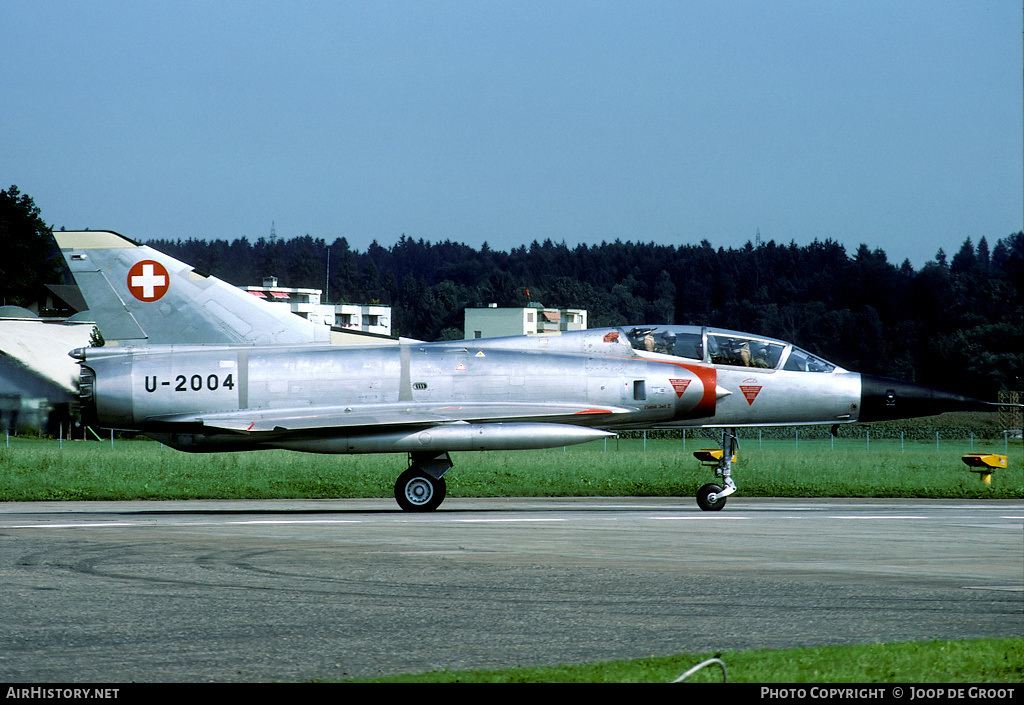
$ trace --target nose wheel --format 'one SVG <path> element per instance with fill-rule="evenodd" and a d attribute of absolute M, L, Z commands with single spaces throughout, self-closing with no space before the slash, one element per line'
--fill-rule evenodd
<path fill-rule="evenodd" d="M 737 435 L 735 429 L 725 429 L 722 434 L 721 449 L 712 451 L 702 450 L 693 454 L 706 465 L 714 468 L 715 478 L 721 478 L 721 484 L 711 483 L 703 485 L 696 494 L 697 505 L 704 511 L 719 511 L 725 507 L 727 497 L 735 492 L 737 488 L 731 477 L 731 466 L 735 459 L 738 443 Z"/>
<path fill-rule="evenodd" d="M 726 505 L 726 496 L 722 495 L 724 488 L 717 484 L 710 483 L 702 486 L 698 491 L 696 495 L 697 505 L 704 511 L 719 511 Z"/>

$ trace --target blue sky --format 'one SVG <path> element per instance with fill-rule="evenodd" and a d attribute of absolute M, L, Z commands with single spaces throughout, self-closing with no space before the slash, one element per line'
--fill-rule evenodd
<path fill-rule="evenodd" d="M 740 247 L 757 236 L 783 244 L 835 239 L 852 255 L 862 242 L 919 268 L 941 247 L 952 256 L 967 237 L 994 242 L 1024 227 L 1024 113 L 1021 3 L 1006 1 L 677 0 L 673 2 L 448 0 L 218 1 L 3 0 L 0 11 L 0 188 L 14 184 L 31 196 L 53 227 L 113 229 L 135 239 L 265 236 L 343 238 L 360 251 L 374 240 L 386 248 L 400 236 L 506 249 L 547 239 L 571 245 L 615 240 Z"/>

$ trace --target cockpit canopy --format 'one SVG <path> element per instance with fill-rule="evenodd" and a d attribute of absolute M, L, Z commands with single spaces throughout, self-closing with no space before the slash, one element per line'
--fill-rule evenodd
<path fill-rule="evenodd" d="M 694 326 L 658 325 L 625 328 L 628 340 L 634 349 L 638 351 L 682 357 L 710 363 L 755 368 L 828 373 L 846 371 L 836 365 L 783 341 L 732 331 Z"/>

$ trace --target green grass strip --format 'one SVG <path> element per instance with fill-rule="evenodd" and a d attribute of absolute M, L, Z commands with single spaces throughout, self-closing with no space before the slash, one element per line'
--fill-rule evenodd
<path fill-rule="evenodd" d="M 708 658 L 715 657 L 725 662 L 727 681 L 733 683 L 1024 683 L 1024 639 L 992 639 L 965 641 L 939 641 L 690 654 L 567 666 L 469 671 L 444 671 L 396 676 L 355 682 L 420 683 L 670 683 L 687 670 Z M 722 669 L 714 664 L 697 671 L 685 683 L 722 683 Z"/>
<path fill-rule="evenodd" d="M 394 481 L 407 465 L 405 454 L 337 456 L 280 451 L 204 454 L 182 453 L 148 440 L 63 441 L 16 438 L 6 443 L 0 438 L 0 501 L 330 498 L 392 498 Z M 935 447 L 934 443 L 850 442 L 835 445 L 829 440 L 764 440 L 744 439 L 733 473 L 741 496 L 806 497 L 990 498 L 1013 499 L 1024 497 L 1024 455 L 1019 442 L 1004 451 L 1001 442 L 975 443 L 974 450 L 1009 455 L 1008 468 L 996 471 L 987 485 L 960 460 L 971 449 L 964 440 Z M 679 440 L 618 439 L 550 450 L 453 453 L 455 467 L 446 476 L 449 497 L 557 497 L 624 496 L 692 497 L 699 486 L 714 479 L 712 470 L 695 459 L 692 452 L 714 443 L 690 439 L 684 444 Z"/>

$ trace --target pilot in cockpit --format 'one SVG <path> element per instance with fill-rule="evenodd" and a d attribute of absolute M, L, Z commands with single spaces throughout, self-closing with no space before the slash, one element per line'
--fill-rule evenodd
<path fill-rule="evenodd" d="M 752 356 L 749 341 L 739 341 L 732 350 L 736 360 L 737 365 L 751 367 L 768 368 L 769 366 L 766 360 L 767 354 L 767 349 L 762 346 L 758 351 L 757 356 Z"/>
<path fill-rule="evenodd" d="M 749 343 L 745 341 L 739 343 L 731 350 L 738 359 L 738 363 L 742 366 L 751 366 L 751 355 Z"/>
<path fill-rule="evenodd" d="M 644 349 L 648 352 L 653 352 L 655 349 L 655 340 L 653 334 L 653 329 L 650 329 L 645 332 L 643 339 L 643 345 Z"/>
<path fill-rule="evenodd" d="M 771 368 L 772 364 L 768 361 L 769 355 L 769 351 L 767 346 L 761 344 L 758 348 L 752 360 L 752 366 L 764 368 Z"/>

